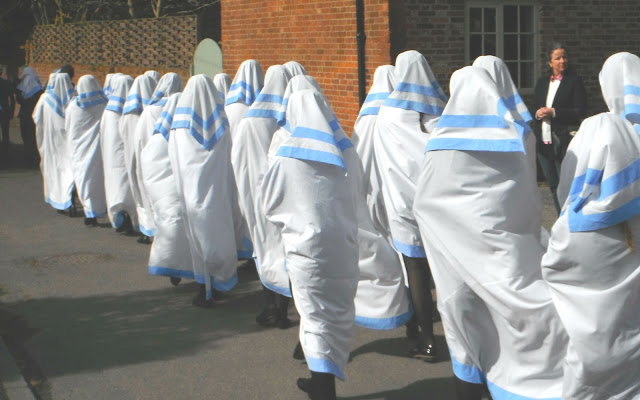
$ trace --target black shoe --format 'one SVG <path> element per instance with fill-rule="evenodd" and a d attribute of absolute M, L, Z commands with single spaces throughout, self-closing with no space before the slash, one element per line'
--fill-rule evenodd
<path fill-rule="evenodd" d="M 98 225 L 97 218 L 93 217 L 94 218 L 86 218 L 84 219 L 84 223 L 86 226 L 90 226 L 94 227 Z"/>
<path fill-rule="evenodd" d="M 210 308 L 214 306 L 214 304 L 213 299 L 207 299 L 206 296 L 206 286 L 203 284 L 201 284 L 198 293 L 193 299 L 192 304 L 195 306 L 203 308 Z"/>
<path fill-rule="evenodd" d="M 277 325 L 278 319 L 278 312 L 277 308 L 273 307 L 266 307 L 256 318 L 256 322 L 260 325 L 266 327 L 273 327 Z"/>
<path fill-rule="evenodd" d="M 179 285 L 180 281 L 181 283 L 181 278 L 177 277 L 171 277 L 169 278 L 172 285 L 175 286 Z"/>
<path fill-rule="evenodd" d="M 437 361 L 437 356 L 436 349 L 434 345 L 421 345 L 419 344 L 410 350 L 409 353 L 411 357 L 432 363 Z"/>
<path fill-rule="evenodd" d="M 296 382 L 299 389 L 303 391 L 303 392 L 310 393 L 313 391 L 313 386 L 312 379 L 310 378 L 298 378 Z"/>
<path fill-rule="evenodd" d="M 292 354 L 293 359 L 298 360 L 305 360 L 304 352 L 303 350 L 300 342 L 298 342 L 293 352 L 293 356 Z"/>
<path fill-rule="evenodd" d="M 335 379 L 335 375 L 328 373 L 320 373 L 312 371 L 311 374 L 311 378 L 298 378 L 296 382 L 299 389 L 308 394 L 309 398 L 312 400 L 336 400 Z"/>

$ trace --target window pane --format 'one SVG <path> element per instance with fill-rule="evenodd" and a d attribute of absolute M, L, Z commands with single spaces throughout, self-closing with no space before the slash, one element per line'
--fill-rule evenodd
<path fill-rule="evenodd" d="M 496 32 L 496 9 L 494 8 L 484 8 L 484 32 Z"/>
<path fill-rule="evenodd" d="M 507 61 L 510 60 L 518 60 L 518 35 L 511 34 L 504 36 L 504 51 L 503 60 Z"/>
<path fill-rule="evenodd" d="M 469 31 L 472 32 L 482 32 L 482 8 L 471 8 L 469 9 L 470 15 L 470 26 Z"/>
<path fill-rule="evenodd" d="M 471 35 L 470 38 L 470 52 L 469 50 L 470 58 L 471 60 L 475 60 L 478 56 L 483 55 L 482 50 L 482 35 L 477 34 L 475 35 Z"/>
<path fill-rule="evenodd" d="M 484 50 L 483 55 L 497 55 L 496 50 L 496 35 L 484 35 Z"/>
<path fill-rule="evenodd" d="M 521 35 L 520 40 L 520 60 L 534 60 L 534 38 L 533 34 L 527 34 L 525 35 Z"/>
<path fill-rule="evenodd" d="M 520 87 L 519 82 L 518 63 L 516 62 L 508 62 L 506 63 L 512 78 L 517 87 Z"/>
<path fill-rule="evenodd" d="M 503 28 L 504 32 L 518 32 L 518 21 L 517 6 L 504 6 L 503 13 L 504 26 Z"/>
<path fill-rule="evenodd" d="M 524 32 L 531 33 L 534 31 L 534 21 L 533 6 L 520 6 L 520 32 Z"/>
<path fill-rule="evenodd" d="M 521 70 L 520 83 L 520 88 L 534 88 L 534 62 L 523 62 L 520 66 Z"/>

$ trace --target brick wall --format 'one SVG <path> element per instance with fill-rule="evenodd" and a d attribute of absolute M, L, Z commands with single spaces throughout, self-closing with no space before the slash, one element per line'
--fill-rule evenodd
<path fill-rule="evenodd" d="M 114 71 L 129 74 L 134 78 L 149 69 L 154 69 L 161 73 L 176 72 L 183 78 L 185 84 L 189 77 L 189 69 L 197 43 L 197 27 L 195 15 L 184 17 L 167 17 L 156 19 L 146 19 L 82 23 L 42 26 L 37 26 L 31 38 L 32 45 L 30 65 L 34 67 L 44 83 L 50 73 L 65 63 L 70 63 L 74 66 L 75 74 L 74 81 L 84 74 L 91 74 L 103 83 L 107 72 Z"/>
<path fill-rule="evenodd" d="M 303 2 L 292 0 L 275 0 L 267 2 L 260 0 L 222 0 L 221 4 L 224 69 L 232 78 L 241 62 L 247 59 L 257 59 L 265 72 L 269 66 L 293 60 L 300 62 L 311 76 L 317 79 L 338 117 L 346 132 L 350 135 L 359 109 L 358 86 L 358 72 L 355 0 L 310 0 Z M 388 0 L 366 0 L 365 5 L 366 61 L 367 91 L 370 86 L 374 70 L 380 65 L 390 63 Z"/>

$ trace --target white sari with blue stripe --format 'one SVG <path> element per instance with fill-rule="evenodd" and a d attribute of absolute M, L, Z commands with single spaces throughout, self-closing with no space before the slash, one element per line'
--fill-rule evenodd
<path fill-rule="evenodd" d="M 456 377 L 467 382 L 488 385 L 493 400 L 561 399 L 563 364 L 567 338 L 550 296 L 549 289 L 541 275 L 540 264 L 544 250 L 538 239 L 541 221 L 539 191 L 529 174 L 530 167 L 522 141 L 522 130 L 514 121 L 511 111 L 503 113 L 503 102 L 496 84 L 486 70 L 478 67 L 465 67 L 451 76 L 451 97 L 429 141 L 417 185 L 414 210 L 429 258 L 431 271 L 438 291 L 438 305 Z"/>
<path fill-rule="evenodd" d="M 144 234 L 148 236 L 154 236 L 153 216 L 144 208 L 140 187 L 140 183 L 135 172 L 138 163 L 137 156 L 135 149 L 136 135 L 136 128 L 144 109 L 148 106 L 155 87 L 155 83 L 154 79 L 146 74 L 136 77 L 127 95 L 123 110 L 122 117 L 120 124 L 122 137 L 124 146 L 124 158 L 129 182 L 134 200 L 136 204 L 136 212 L 138 216 L 139 230 Z"/>
<path fill-rule="evenodd" d="M 413 214 L 413 200 L 415 196 L 415 187 L 424 153 L 424 149 L 433 125 L 442 111 L 446 102 L 446 97 L 437 82 L 425 58 L 418 52 L 411 50 L 397 56 L 395 71 L 397 84 L 394 90 L 385 101 L 379 111 L 374 134 L 374 148 L 375 158 L 379 169 L 384 205 L 386 211 L 389 231 L 395 248 L 404 255 L 415 258 L 426 258 L 419 230 Z"/>
<path fill-rule="evenodd" d="M 68 146 L 68 137 L 65 128 L 65 112 L 68 105 L 76 94 L 69 76 L 65 73 L 55 73 L 50 75 L 46 92 L 42 95 L 35 108 L 32 116 L 36 127 L 36 137 L 41 158 L 40 166 L 43 176 L 45 201 L 58 210 L 68 209 L 72 203 L 71 195 L 74 185 Z"/>
<path fill-rule="evenodd" d="M 361 160 L 366 180 L 367 206 L 373 223 L 378 231 L 389 237 L 388 224 L 380 182 L 380 174 L 374 152 L 374 142 L 375 126 L 379 110 L 393 90 L 396 82 L 393 65 L 382 65 L 375 70 L 373 83 L 363 104 L 353 129 L 352 141 Z"/>
<path fill-rule="evenodd" d="M 358 280 L 358 231 L 352 183 L 343 154 L 352 144 L 341 129 L 335 130 L 330 126 L 335 116 L 322 94 L 314 90 L 301 90 L 291 95 L 286 114 L 292 133 L 279 149 L 273 163 L 266 174 L 262 186 L 265 216 L 281 230 L 286 264 L 290 277 L 296 307 L 300 315 L 300 340 L 309 369 L 316 372 L 331 373 L 343 380 L 354 331 L 355 306 L 354 301 Z"/>
<path fill-rule="evenodd" d="M 102 153 L 105 183 L 105 191 L 109 218 L 114 229 L 123 225 L 125 212 L 129 215 L 135 229 L 138 229 L 138 223 L 135 204 L 129 182 L 124 153 L 124 143 L 121 132 L 121 122 L 126 96 L 133 82 L 133 78 L 127 75 L 117 74 L 111 78 L 110 83 L 112 91 L 100 123 L 100 145 Z"/>
<path fill-rule="evenodd" d="M 547 251 L 542 261 L 543 275 L 550 285 L 554 302 L 570 337 L 565 364 L 563 399 L 634 399 L 640 397 L 640 381 L 637 373 L 640 369 L 640 315 L 637 311 L 640 303 L 640 217 L 640 137 L 633 125 L 637 117 L 634 111 L 639 103 L 638 98 L 628 86 L 635 86 L 640 72 L 640 58 L 629 53 L 619 53 L 610 57 L 604 64 L 600 78 L 603 95 L 611 112 L 597 115 L 585 120 L 571 143 L 566 157 L 572 157 L 573 161 L 562 176 L 561 184 L 568 188 L 561 215 L 553 227 Z"/>
<path fill-rule="evenodd" d="M 153 212 L 150 202 L 142 181 L 142 166 L 140 160 L 140 154 L 146 145 L 154 130 L 155 125 L 162 112 L 162 108 L 166 103 L 169 96 L 174 93 L 182 91 L 183 86 L 182 79 L 178 74 L 170 72 L 161 77 L 156 87 L 149 96 L 148 103 L 142 111 L 133 131 L 132 138 L 132 154 L 131 163 L 128 171 L 132 188 L 140 225 L 140 231 L 147 236 L 155 236 L 155 228 Z"/>
<path fill-rule="evenodd" d="M 232 83 L 232 81 L 229 75 L 225 73 L 219 73 L 214 76 L 213 81 L 215 87 L 221 99 L 225 101 L 227 94 L 228 93 Z"/>
<path fill-rule="evenodd" d="M 22 97 L 26 100 L 30 98 L 34 95 L 42 90 L 42 86 L 39 78 L 35 70 L 31 67 L 25 67 L 22 71 L 20 77 L 20 82 L 16 88 L 22 92 Z"/>
<path fill-rule="evenodd" d="M 177 104 L 169 138 L 169 156 L 182 206 L 185 211 L 185 222 L 196 281 L 206 284 L 208 300 L 212 297 L 212 288 L 223 291 L 232 289 L 237 282 L 236 266 L 237 262 L 231 203 L 232 175 L 230 161 L 231 143 L 224 106 L 209 76 L 201 74 L 190 78 Z"/>
<path fill-rule="evenodd" d="M 283 66 L 275 65 L 268 69 L 265 78 L 265 86 L 256 100 L 238 126 L 232 149 L 231 160 L 238 190 L 239 204 L 246 220 L 254 247 L 254 258 L 263 285 L 273 291 L 290 297 L 289 278 L 286 270 L 280 230 L 272 223 L 266 219 L 262 210 L 262 193 L 260 189 L 263 178 L 269 167 L 268 152 L 273 135 L 279 128 L 276 119 L 290 75 Z"/>
<path fill-rule="evenodd" d="M 195 279 L 195 275 L 192 265 L 189 243 L 186 232 L 185 220 L 185 214 L 172 168 L 170 162 L 168 150 L 168 141 L 174 113 L 181 93 L 174 93 L 167 100 L 153 129 L 153 133 L 140 155 L 141 171 L 141 179 L 153 211 L 153 215 L 156 231 L 149 255 L 148 274 L 190 279 Z"/>
<path fill-rule="evenodd" d="M 256 60 L 245 60 L 240 66 L 235 76 L 224 101 L 224 107 L 228 120 L 230 133 L 232 143 L 237 130 L 237 126 L 245 115 L 251 105 L 255 102 L 259 95 L 264 83 L 264 75 L 260 65 Z M 249 229 L 244 217 L 240 209 L 237 190 L 232 170 L 230 170 L 230 179 L 234 187 L 232 191 L 233 195 L 232 201 L 234 225 L 236 244 L 238 246 L 237 253 L 238 258 L 243 259 L 251 259 L 253 256 L 253 246 L 250 239 Z"/>
<path fill-rule="evenodd" d="M 106 204 L 102 155 L 100 147 L 100 121 L 108 100 L 97 80 L 91 75 L 84 75 L 78 81 L 77 89 L 78 95 L 67 107 L 65 119 L 65 127 L 68 136 L 71 165 L 78 197 L 83 207 L 86 218 L 106 217 L 107 213 Z"/>

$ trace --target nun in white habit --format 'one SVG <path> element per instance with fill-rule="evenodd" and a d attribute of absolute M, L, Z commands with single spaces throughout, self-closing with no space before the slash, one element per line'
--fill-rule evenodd
<path fill-rule="evenodd" d="M 165 104 L 153 130 L 153 134 L 140 154 L 142 181 L 151 204 L 156 231 L 149 256 L 148 271 L 150 275 L 169 276 L 173 284 L 177 284 L 183 278 L 195 279 L 185 224 L 185 211 L 181 202 L 175 177 L 170 163 L 168 151 L 168 143 L 173 116 L 181 93 L 174 93 L 166 99 Z"/>
<path fill-rule="evenodd" d="M 152 70 L 147 70 L 149 71 L 145 71 L 144 74 L 145 75 L 152 79 L 153 81 L 154 87 L 158 83 L 162 76 L 158 71 Z"/>
<path fill-rule="evenodd" d="M 78 197 L 83 207 L 85 215 L 85 225 L 97 226 L 97 218 L 107 217 L 102 156 L 100 146 L 100 121 L 108 100 L 97 80 L 91 75 L 84 75 L 78 80 L 77 89 L 78 94 L 70 103 L 66 110 L 65 127 L 68 136 L 71 165 Z"/>
<path fill-rule="evenodd" d="M 264 84 L 264 76 L 260 64 L 255 60 L 246 60 L 240 66 L 235 76 L 224 103 L 225 112 L 228 118 L 232 143 L 236 134 L 238 125 L 240 121 L 257 98 Z M 252 259 L 253 251 L 253 246 L 250 239 L 249 229 L 240 209 L 238 201 L 238 195 L 232 170 L 231 173 L 230 178 L 233 184 L 232 198 L 233 216 L 238 258 L 245 259 Z"/>
<path fill-rule="evenodd" d="M 232 186 L 229 178 L 233 176 L 230 161 L 231 142 L 224 106 L 210 78 L 205 75 L 196 75 L 189 80 L 178 102 L 174 116 L 169 141 L 169 155 L 181 202 L 185 212 L 185 221 L 196 280 L 203 285 L 198 295 L 194 300 L 194 304 L 205 307 L 213 305 L 213 289 L 223 291 L 231 290 L 237 282 L 236 264 L 237 259 L 230 199 Z"/>
<path fill-rule="evenodd" d="M 121 134 L 124 147 L 124 158 L 129 182 L 133 198 L 136 204 L 136 212 L 138 219 L 138 227 L 141 235 L 137 242 L 144 243 L 150 243 L 150 237 L 154 236 L 155 227 L 153 224 L 153 217 L 144 206 L 140 188 L 140 184 L 134 171 L 137 167 L 137 162 L 135 149 L 136 135 L 136 127 L 144 109 L 149 103 L 157 83 L 146 73 L 135 78 L 127 96 L 124 106 L 120 123 Z"/>
<path fill-rule="evenodd" d="M 112 84 L 116 76 L 123 75 L 120 73 L 108 73 L 105 78 L 105 82 L 103 88 L 105 95 L 108 97 L 112 94 L 113 90 Z"/>
<path fill-rule="evenodd" d="M 571 176 L 563 175 L 562 179 L 570 179 L 570 183 L 564 182 L 570 189 L 559 218 L 553 226 L 547 251 L 542 261 L 542 274 L 551 287 L 552 298 L 569 336 L 569 342 L 565 359 L 562 398 L 568 400 L 640 399 L 640 314 L 638 310 L 640 306 L 640 203 L 640 137 L 633 125 L 640 123 L 640 58 L 630 53 L 617 53 L 607 59 L 600 74 L 600 81 L 603 97 L 611 112 L 598 114 L 584 121 L 570 145 L 570 149 L 575 161 Z"/>
<path fill-rule="evenodd" d="M 232 81 L 229 75 L 225 73 L 219 73 L 214 76 L 213 81 L 215 87 L 221 99 L 225 102 L 227 94 L 228 93 L 232 83 Z"/>
<path fill-rule="evenodd" d="M 335 376 L 344 379 L 343 371 L 348 359 L 354 331 L 355 306 L 354 302 L 358 281 L 358 229 L 351 177 L 347 173 L 347 167 L 343 153 L 352 144 L 341 129 L 334 130 L 332 123 L 335 117 L 322 94 L 315 90 L 302 90 L 291 95 L 286 112 L 287 121 L 292 133 L 279 149 L 275 159 L 264 178 L 262 189 L 266 217 L 280 228 L 284 247 L 285 258 L 290 277 L 296 307 L 300 315 L 300 339 L 308 367 L 312 372 L 312 379 L 298 379 L 299 387 L 310 394 L 310 398 L 335 399 Z"/>
<path fill-rule="evenodd" d="M 536 184 L 529 179 L 529 165 L 523 141 L 524 128 L 517 121 L 519 116 L 512 111 L 504 112 L 505 103 L 491 76 L 482 68 L 470 66 L 454 72 L 451 78 L 451 98 L 430 137 L 417 183 L 414 211 L 425 244 L 438 293 L 438 305 L 452 361 L 459 400 L 479 400 L 482 395 L 482 385 L 487 384 L 494 400 L 519 399 L 560 399 L 562 387 L 562 362 L 566 347 L 566 335 L 553 305 L 548 288 L 541 275 L 540 263 L 544 250 L 537 237 L 540 231 L 539 200 Z"/>
<path fill-rule="evenodd" d="M 276 325 L 284 329 L 289 326 L 287 311 L 290 297 L 289 278 L 286 268 L 280 231 L 277 226 L 266 219 L 262 210 L 262 194 L 260 189 L 263 178 L 269 167 L 268 152 L 273 135 L 278 130 L 277 117 L 290 76 L 289 72 L 282 66 L 274 65 L 267 70 L 264 87 L 260 94 L 238 126 L 231 157 L 238 193 L 239 204 L 248 225 L 252 243 L 254 243 L 254 258 L 258 272 L 264 287 L 265 308 L 255 321 L 264 326 Z"/>
<path fill-rule="evenodd" d="M 292 77 L 300 75 L 307 75 L 307 72 L 305 68 L 299 62 L 295 61 L 289 61 L 282 65 L 285 67 Z"/>
<path fill-rule="evenodd" d="M 507 65 L 499 57 L 490 56 L 480 56 L 474 61 L 473 66 L 481 67 L 487 71 L 494 80 L 503 99 L 506 109 L 501 111 L 505 113 L 509 110 L 514 111 L 513 116 L 518 118 L 515 122 L 522 125 L 525 131 L 524 140 L 526 153 L 530 163 L 531 179 L 537 183 L 536 142 L 529 125 L 533 119 L 526 105 L 519 94 L 517 88 L 512 79 Z"/>
<path fill-rule="evenodd" d="M 76 93 L 68 74 L 64 73 L 54 73 L 50 75 L 46 92 L 41 97 L 33 112 L 33 119 L 36 126 L 36 136 L 39 152 L 41 157 L 40 166 L 43 177 L 45 201 L 58 210 L 67 210 L 72 204 L 72 192 L 74 188 L 74 182 L 70 159 L 67 133 L 65 127 L 65 113 L 67 107 Z"/>
<path fill-rule="evenodd" d="M 149 198 L 145 191 L 142 181 L 142 177 L 140 155 L 152 134 L 156 123 L 162 112 L 162 108 L 166 103 L 170 95 L 181 91 L 183 87 L 182 80 L 178 74 L 171 72 L 164 75 L 161 79 L 150 97 L 148 104 L 142 112 L 133 131 L 133 147 L 131 165 L 129 170 L 129 174 L 132 184 L 132 190 L 136 204 L 136 208 L 140 224 L 140 230 L 143 236 L 141 241 L 148 242 L 150 237 L 155 235 L 155 227 L 152 207 Z"/>
<path fill-rule="evenodd" d="M 382 65 L 377 68 L 374 74 L 373 83 L 363 104 L 354 126 L 352 141 L 361 160 L 366 181 L 367 205 L 374 227 L 389 238 L 388 223 L 382 197 L 380 175 L 374 152 L 374 138 L 375 126 L 379 110 L 389 96 L 393 91 L 396 82 L 393 65 Z"/>
<path fill-rule="evenodd" d="M 444 107 L 446 100 L 444 93 L 438 84 L 425 58 L 417 51 L 411 50 L 400 54 L 396 60 L 395 72 L 397 83 L 393 91 L 384 102 L 378 113 L 374 134 L 374 154 L 380 175 L 383 201 L 387 217 L 388 227 L 394 247 L 402 254 L 415 315 L 420 329 L 416 346 L 410 350 L 410 355 L 433 363 L 437 358 L 432 321 L 433 300 L 431 293 L 431 279 L 427 257 L 413 212 L 413 201 L 416 191 L 416 184 L 423 158 L 423 149 L 436 122 Z"/>
<path fill-rule="evenodd" d="M 118 75 L 112 78 L 111 84 L 113 89 L 101 120 L 100 127 L 100 145 L 102 153 L 105 183 L 105 191 L 109 218 L 112 225 L 118 232 L 132 232 L 137 229 L 138 224 L 135 204 L 129 183 L 124 154 L 124 144 L 121 133 L 121 118 L 127 94 L 133 82 L 133 78 L 127 75 Z"/>

